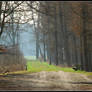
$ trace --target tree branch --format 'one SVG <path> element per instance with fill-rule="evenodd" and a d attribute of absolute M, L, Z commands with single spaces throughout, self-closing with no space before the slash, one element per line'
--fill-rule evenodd
<path fill-rule="evenodd" d="M 13 8 L 5 17 L 9 16 L 16 8 L 24 2 L 23 0 L 22 2 Z"/>

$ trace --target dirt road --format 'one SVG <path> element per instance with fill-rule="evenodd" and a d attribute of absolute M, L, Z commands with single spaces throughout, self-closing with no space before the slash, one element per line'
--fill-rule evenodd
<path fill-rule="evenodd" d="M 58 91 L 56 90 L 60 91 L 58 90 L 63 91 L 74 91 L 78 90 L 76 91 L 83 90 L 91 90 L 92 92 L 92 79 L 89 78 L 85 75 L 77 73 L 70 73 L 61 71 L 57 72 L 49 72 L 43 71 L 38 73 L 22 74 L 9 74 L 11 75 L 0 76 L 0 90 L 27 90 L 25 91 L 29 90 L 34 91 L 34 90 L 37 91 L 35 90 L 40 91 Z"/>

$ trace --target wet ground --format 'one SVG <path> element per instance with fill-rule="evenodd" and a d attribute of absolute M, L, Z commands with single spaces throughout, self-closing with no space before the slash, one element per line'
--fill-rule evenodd
<path fill-rule="evenodd" d="M 28 91 L 26 90 L 35 91 L 47 91 L 45 90 L 50 91 L 77 91 L 81 90 L 92 91 L 92 79 L 87 77 L 87 76 L 82 74 L 76 73 L 63 72 L 63 71 L 56 72 L 52 71 L 54 72 L 49 72 L 44 71 L 37 73 L 21 74 L 12 74 L 1 76 L 0 77 L 0 90 L 24 90 Z"/>

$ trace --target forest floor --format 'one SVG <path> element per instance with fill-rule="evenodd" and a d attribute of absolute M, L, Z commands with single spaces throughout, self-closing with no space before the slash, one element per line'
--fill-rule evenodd
<path fill-rule="evenodd" d="M 0 91 L 3 90 L 12 90 L 17 91 L 21 90 L 26 91 L 24 90 L 29 91 L 82 91 L 80 90 L 85 91 L 92 91 L 92 75 L 88 76 L 84 74 L 71 72 L 65 72 L 61 70 L 57 71 L 41 71 L 33 73 L 32 72 L 17 74 L 18 73 L 13 74 L 15 73 L 12 74 L 0 75 Z"/>

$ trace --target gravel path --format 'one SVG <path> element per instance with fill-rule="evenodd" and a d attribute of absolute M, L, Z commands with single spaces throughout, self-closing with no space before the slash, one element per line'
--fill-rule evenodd
<path fill-rule="evenodd" d="M 84 90 L 89 91 L 91 90 L 92 92 L 92 79 L 90 79 L 85 75 L 77 73 L 72 73 L 60 71 L 58 72 L 49 72 L 44 71 L 36 73 L 24 74 L 13 74 L 2 76 L 0 76 L 0 90 L 26 90 L 37 91 L 35 90 L 40 91 L 77 91 L 82 90 L 82 91 Z"/>

